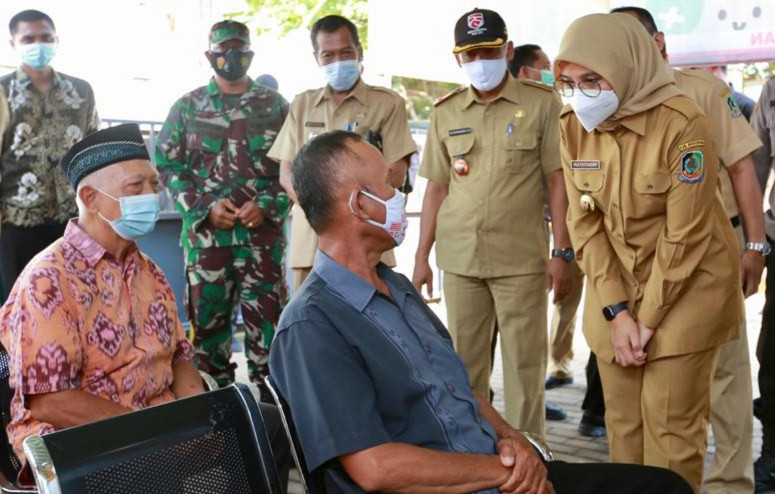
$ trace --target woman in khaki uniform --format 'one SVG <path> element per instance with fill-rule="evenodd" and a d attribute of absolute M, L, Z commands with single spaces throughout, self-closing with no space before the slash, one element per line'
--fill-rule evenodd
<path fill-rule="evenodd" d="M 701 489 L 710 402 L 711 377 L 718 346 L 737 337 L 736 327 L 743 309 L 735 235 L 718 196 L 718 160 L 711 123 L 695 103 L 675 88 L 673 75 L 655 45 L 638 21 L 626 14 L 595 14 L 576 20 L 565 33 L 555 66 L 556 88 L 570 103 L 561 116 L 561 139 L 564 172 L 569 197 L 568 228 L 581 267 L 589 279 L 584 316 L 584 333 L 593 351 L 597 353 L 607 409 L 606 419 L 612 461 L 668 467 L 686 478 L 698 494 Z"/>

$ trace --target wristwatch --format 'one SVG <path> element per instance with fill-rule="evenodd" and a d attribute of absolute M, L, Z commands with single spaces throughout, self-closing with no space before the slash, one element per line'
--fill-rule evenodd
<path fill-rule="evenodd" d="M 765 241 L 766 242 L 747 242 L 745 245 L 745 250 L 751 250 L 760 253 L 763 257 L 769 255 L 772 249 L 769 243 Z"/>
<path fill-rule="evenodd" d="M 602 312 L 606 321 L 611 321 L 615 318 L 618 313 L 628 309 L 628 301 L 624 301 L 619 303 L 607 306 L 602 309 Z"/>
<path fill-rule="evenodd" d="M 560 249 L 554 248 L 551 252 L 551 258 L 561 258 L 568 263 L 572 262 L 575 258 L 575 254 L 573 249 L 574 248 L 570 247 L 565 249 Z"/>

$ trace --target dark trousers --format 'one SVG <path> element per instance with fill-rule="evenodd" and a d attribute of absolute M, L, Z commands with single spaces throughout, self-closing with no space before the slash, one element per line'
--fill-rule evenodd
<path fill-rule="evenodd" d="M 766 266 L 767 268 L 765 302 L 762 314 L 762 324 L 757 346 L 757 356 L 760 366 L 758 378 L 761 400 L 760 418 L 762 422 L 764 431 L 764 440 L 763 453 L 768 453 L 769 456 L 775 456 L 775 437 L 771 437 L 775 432 L 775 253 L 767 256 Z M 774 241 L 768 238 L 769 243 Z"/>
<path fill-rule="evenodd" d="M 691 494 L 693 489 L 677 474 L 665 469 L 638 465 L 597 463 L 567 463 L 559 461 L 547 462 L 548 476 L 557 494 Z"/>
<path fill-rule="evenodd" d="M 603 390 L 597 364 L 596 355 L 591 351 L 586 370 L 587 387 L 584 399 L 581 407 L 584 412 L 595 415 L 603 418 L 605 414 L 605 406 Z"/>
<path fill-rule="evenodd" d="M 4 302 L 10 293 L 14 283 L 29 261 L 41 251 L 63 235 L 67 223 L 49 223 L 32 227 L 21 227 L 3 222 L 0 232 L 0 278 L 2 282 L 3 291 L 0 295 L 0 302 Z"/>
<path fill-rule="evenodd" d="M 258 402 L 260 412 L 266 428 L 280 479 L 280 483 L 283 489 L 283 492 L 287 492 L 287 484 L 291 458 L 290 455 L 290 445 L 285 432 L 279 410 L 273 405 Z"/>

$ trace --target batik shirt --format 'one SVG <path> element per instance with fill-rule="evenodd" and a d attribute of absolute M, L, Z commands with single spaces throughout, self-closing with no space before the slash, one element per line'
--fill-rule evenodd
<path fill-rule="evenodd" d="M 91 87 L 86 81 L 54 71 L 52 87 L 44 94 L 39 92 L 29 77 L 21 68 L 0 78 L 0 89 L 6 96 L 10 111 L 10 123 L 3 136 L 0 157 L 0 210 L 3 222 L 24 227 L 31 227 L 49 222 L 63 223 L 76 214 L 75 193 L 60 169 L 60 161 L 71 146 L 99 128 L 99 118 L 96 111 L 94 95 Z"/>
<path fill-rule="evenodd" d="M 138 409 L 172 400 L 173 364 L 193 358 L 193 347 L 186 339 L 176 311 L 174 295 L 161 270 L 133 245 L 121 263 L 71 220 L 63 237 L 36 256 L 23 271 L 0 313 L 0 340 L 9 353 L 10 386 L 14 389 L 8 435 L 18 457 L 24 459 L 22 444 L 26 437 L 54 431 L 53 425 L 34 419 L 25 405 L 25 395 L 49 393 L 79 389 L 132 409 Z"/>
<path fill-rule="evenodd" d="M 156 162 L 163 182 L 175 200 L 176 208 L 182 217 L 181 245 L 186 248 L 202 248 L 244 245 L 263 246 L 284 242 L 282 226 L 289 212 L 290 200 L 279 182 L 279 164 L 266 156 L 281 128 L 288 111 L 288 102 L 278 93 L 251 81 L 248 91 L 240 96 L 222 94 L 212 79 L 209 84 L 186 94 L 174 104 L 164 124 L 157 143 Z M 238 221 L 231 230 L 217 229 L 206 220 L 213 203 L 222 198 L 229 198 L 238 208 L 248 201 L 254 201 L 263 209 L 266 219 L 262 227 L 250 229 Z"/>

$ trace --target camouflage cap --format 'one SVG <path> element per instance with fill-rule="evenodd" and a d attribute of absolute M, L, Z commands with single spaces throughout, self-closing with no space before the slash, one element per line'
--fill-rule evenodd
<path fill-rule="evenodd" d="M 229 20 L 224 20 L 213 25 L 210 31 L 209 38 L 210 45 L 217 45 L 233 39 L 239 40 L 245 42 L 246 44 L 250 44 L 250 34 L 246 25 L 237 21 Z"/>

